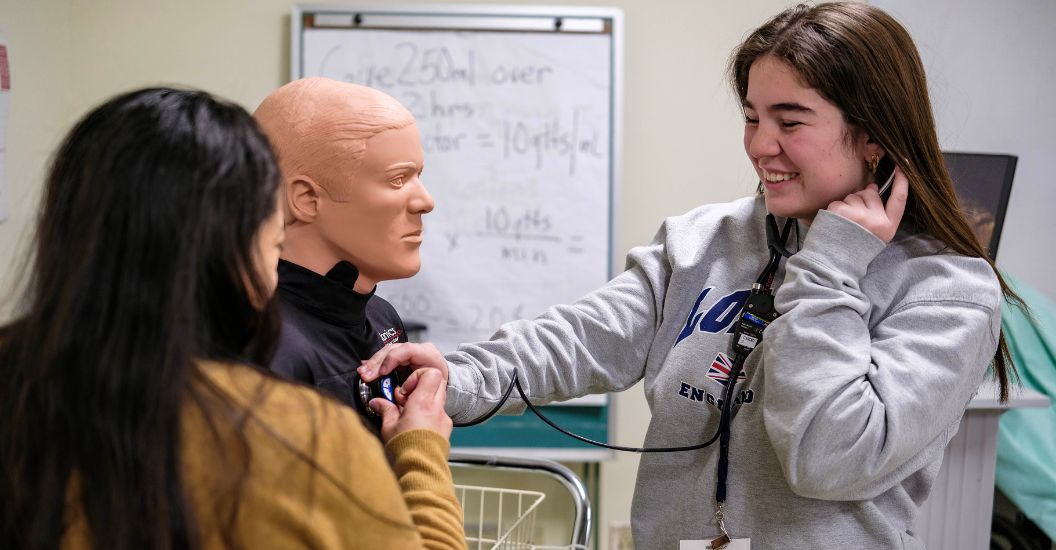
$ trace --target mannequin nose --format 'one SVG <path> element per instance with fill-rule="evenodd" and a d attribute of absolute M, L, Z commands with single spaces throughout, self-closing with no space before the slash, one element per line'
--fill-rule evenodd
<path fill-rule="evenodd" d="M 430 212 L 434 209 L 435 203 L 433 198 L 423 183 L 419 179 L 418 184 L 409 204 L 411 211 L 416 214 L 426 214 Z"/>

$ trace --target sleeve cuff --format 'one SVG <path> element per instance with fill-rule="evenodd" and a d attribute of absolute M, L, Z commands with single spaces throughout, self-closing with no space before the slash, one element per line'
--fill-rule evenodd
<path fill-rule="evenodd" d="M 884 250 L 887 244 L 863 227 L 854 222 L 827 210 L 820 210 L 807 233 L 802 249 L 797 253 L 816 262 L 860 278 L 865 275 L 869 263 Z"/>
<path fill-rule="evenodd" d="M 477 395 L 476 387 L 475 370 L 452 362 L 448 360 L 448 390 L 445 405 L 445 411 L 453 420 L 465 422 L 473 418 L 460 418 L 467 411 L 472 411 Z"/>
<path fill-rule="evenodd" d="M 437 432 L 425 429 L 416 429 L 401 433 L 392 438 L 385 446 L 386 453 L 391 463 L 399 469 L 401 462 L 398 458 L 405 455 L 408 450 L 414 450 L 420 453 L 436 456 L 448 456 L 450 449 L 450 442 Z"/>

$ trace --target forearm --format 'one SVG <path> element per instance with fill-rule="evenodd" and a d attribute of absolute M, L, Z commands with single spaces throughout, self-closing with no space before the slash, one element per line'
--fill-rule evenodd
<path fill-rule="evenodd" d="M 802 494 L 816 498 L 845 499 L 867 498 L 887 488 L 940 456 L 950 427 L 958 421 L 994 350 L 993 311 L 978 303 L 932 294 L 889 306 L 891 311 L 874 311 L 861 285 L 869 263 L 884 247 L 841 220 L 829 219 L 814 227 L 841 238 L 809 241 L 786 265 L 786 279 L 777 296 L 777 308 L 785 313 L 767 329 L 765 355 L 767 393 L 763 403 L 766 428 L 792 488 Z"/>
<path fill-rule="evenodd" d="M 656 299 L 646 275 L 638 268 L 631 268 L 603 287 L 572 304 L 552 307 L 536 320 L 506 323 L 489 341 L 460 346 L 458 350 L 446 355 L 450 379 L 447 410 L 456 421 L 472 420 L 494 407 L 511 383 L 515 372 L 522 388 L 533 404 L 564 400 L 590 394 L 624 390 L 641 378 L 649 348 L 656 331 Z M 515 390 L 504 410 L 521 412 L 524 407 Z"/>
<path fill-rule="evenodd" d="M 425 549 L 466 549 L 463 523 L 463 512 L 454 493 L 451 471 L 447 463 L 447 457 L 450 447 L 449 442 L 437 433 L 426 430 L 412 430 L 396 436 L 386 444 L 385 450 L 395 472 L 413 521 L 421 536 Z"/>

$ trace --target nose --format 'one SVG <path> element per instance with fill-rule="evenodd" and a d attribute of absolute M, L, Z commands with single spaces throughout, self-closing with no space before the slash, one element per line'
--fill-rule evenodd
<path fill-rule="evenodd" d="M 768 157 L 775 157 L 780 155 L 782 149 L 776 134 L 776 129 L 772 126 L 761 121 L 753 126 L 746 126 L 745 133 L 745 149 L 752 158 L 757 159 Z"/>
<path fill-rule="evenodd" d="M 415 178 L 417 184 L 415 188 L 409 203 L 409 208 L 413 214 L 426 214 L 430 212 L 434 209 L 435 203 L 433 198 L 425 186 L 420 179 Z"/>

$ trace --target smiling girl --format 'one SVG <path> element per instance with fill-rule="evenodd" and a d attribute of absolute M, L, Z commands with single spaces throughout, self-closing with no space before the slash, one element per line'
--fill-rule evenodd
<path fill-rule="evenodd" d="M 706 205 L 665 221 L 651 244 L 630 251 L 626 272 L 571 305 L 553 307 L 536 320 L 509 322 L 488 342 L 464 345 L 443 360 L 433 348 L 400 345 L 362 368 L 368 377 L 402 363 L 446 369 L 450 378 L 447 408 L 457 422 L 469 420 L 492 408 L 516 373 L 533 404 L 626 389 L 643 379 L 652 414 L 646 446 L 678 448 L 708 440 L 723 422 L 729 424 L 724 443 L 689 452 L 648 453 L 640 462 L 632 516 L 635 544 L 641 548 L 705 548 L 724 533 L 742 548 L 922 548 L 912 533 L 919 505 L 927 498 L 949 440 L 990 365 L 1005 397 L 1013 371 L 1000 329 L 1000 308 L 1006 296 L 1015 300 L 961 213 L 939 149 L 921 61 L 906 30 L 885 12 L 863 3 L 832 3 L 790 8 L 754 31 L 733 53 L 729 72 L 745 116 L 744 147 L 760 179 L 760 194 L 727 204 Z M 745 303 L 767 285 L 767 213 L 788 224 L 790 257 L 772 275 L 773 305 L 778 313 L 749 354 L 738 350 L 733 331 L 748 317 Z M 894 174 L 886 202 L 877 188 L 888 180 L 884 172 Z M 732 402 L 732 417 L 723 418 L 723 402 Z"/>

